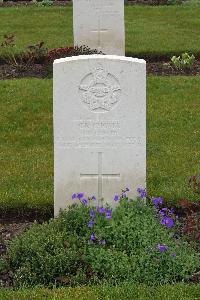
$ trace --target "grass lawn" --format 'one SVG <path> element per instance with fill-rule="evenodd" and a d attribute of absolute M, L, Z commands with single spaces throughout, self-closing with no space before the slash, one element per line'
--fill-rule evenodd
<path fill-rule="evenodd" d="M 166 54 L 170 55 L 186 51 L 190 51 L 194 53 L 200 52 L 199 46 L 200 42 L 199 27 L 200 29 L 200 6 L 187 6 L 183 7 L 179 6 L 159 6 L 155 7 L 143 6 L 129 6 L 125 7 L 126 39 L 126 52 L 138 55 L 146 53 L 161 54 Z M 44 8 L 34 7 L 22 7 L 18 8 L 0 8 L 0 39 L 5 34 L 16 33 L 16 45 L 15 52 L 21 51 L 23 47 L 43 40 L 48 48 L 58 47 L 73 44 L 72 29 L 72 7 L 48 7 Z"/>
<path fill-rule="evenodd" d="M 130 285 L 131 284 L 125 285 L 121 284 L 120 286 L 115 287 L 103 286 L 85 287 L 69 288 L 55 289 L 51 290 L 43 288 L 36 288 L 32 290 L 23 290 L 19 291 L 1 290 L 0 293 L 0 300 L 40 300 L 38 299 L 59 300 L 63 299 L 70 300 L 103 300 L 108 299 L 125 300 L 161 300 L 189 300 L 200 299 L 200 285 L 187 285 L 182 284 L 170 285 L 155 287 L 140 286 Z"/>
<path fill-rule="evenodd" d="M 30 207 L 48 207 L 53 205 L 53 143 L 52 120 L 52 79 L 43 80 L 35 79 L 0 81 L 1 101 L 0 128 L 0 151 L 1 163 L 0 176 L 1 180 L 0 199 L 1 208 L 12 207 L 17 208 L 21 206 Z M 153 196 L 162 196 L 169 200 L 172 199 L 176 201 L 181 198 L 198 199 L 187 187 L 187 178 L 199 171 L 199 150 L 200 146 L 199 111 L 200 77 L 156 77 L 150 76 L 148 80 L 147 91 L 147 181 L 149 194 Z"/>

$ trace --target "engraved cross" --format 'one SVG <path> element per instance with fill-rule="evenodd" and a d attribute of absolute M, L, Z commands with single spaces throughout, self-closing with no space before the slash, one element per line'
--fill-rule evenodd
<path fill-rule="evenodd" d="M 87 174 L 81 173 L 80 176 L 82 178 L 92 178 L 94 177 L 98 179 L 98 200 L 101 201 L 103 197 L 102 192 L 103 178 L 109 178 L 107 177 L 116 178 L 120 178 L 120 174 L 111 174 L 103 173 L 102 170 L 102 152 L 98 152 L 98 173 L 92 174 Z"/>
<path fill-rule="evenodd" d="M 101 26 L 100 17 L 98 20 L 98 29 L 90 31 L 92 32 L 90 33 L 94 33 L 98 34 L 98 50 L 101 50 L 101 34 L 104 33 L 108 32 L 108 30 L 106 29 L 101 28 Z"/>

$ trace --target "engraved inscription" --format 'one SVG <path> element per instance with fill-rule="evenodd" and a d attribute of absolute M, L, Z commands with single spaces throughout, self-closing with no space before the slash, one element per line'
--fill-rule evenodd
<path fill-rule="evenodd" d="M 93 177 L 96 177 L 98 180 L 98 199 L 100 202 L 103 198 L 102 190 L 103 180 L 104 177 L 116 178 L 120 178 L 120 174 L 119 173 L 117 174 L 103 173 L 102 170 L 102 152 L 98 152 L 98 173 L 92 174 L 81 173 L 80 176 L 80 177 L 84 179 L 88 178 L 89 179 Z"/>
<path fill-rule="evenodd" d="M 77 125 L 76 126 L 78 131 L 82 136 L 114 136 L 119 135 L 120 127 L 120 122 L 117 120 L 110 120 L 102 121 L 104 120 L 98 121 L 97 121 L 89 119 L 90 120 L 77 120 L 73 122 Z"/>
<path fill-rule="evenodd" d="M 81 96 L 82 101 L 86 107 L 87 106 L 90 111 L 95 112 L 107 112 L 111 110 L 119 101 L 121 92 L 121 88 L 118 79 L 113 75 L 104 69 L 104 68 L 100 66 L 95 68 L 92 72 L 86 75 L 82 80 L 79 86 L 79 89 Z"/>
<path fill-rule="evenodd" d="M 102 34 L 104 34 L 108 32 L 108 30 L 103 28 L 102 29 L 100 18 L 98 20 L 98 28 L 96 30 L 92 30 L 91 33 L 93 33 L 97 36 L 98 50 L 101 51 L 101 46 L 102 42 L 101 37 L 102 39 Z"/>
<path fill-rule="evenodd" d="M 116 136 L 112 136 L 112 138 L 109 136 L 96 136 L 98 137 L 90 136 L 78 137 L 72 136 L 71 138 L 59 137 L 56 138 L 55 141 L 56 148 L 69 149 L 78 149 L 85 148 L 94 149 L 98 148 L 111 149 L 115 148 L 116 149 L 128 148 L 137 146 L 142 147 L 143 145 L 143 139 L 140 137 L 134 137 L 126 136 L 128 137 Z"/>

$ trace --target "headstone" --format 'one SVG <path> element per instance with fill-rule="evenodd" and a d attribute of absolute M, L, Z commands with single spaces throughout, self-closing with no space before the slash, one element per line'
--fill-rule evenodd
<path fill-rule="evenodd" d="M 137 187 L 145 186 L 146 168 L 146 62 L 142 60 L 118 56 L 91 55 L 57 59 L 54 63 L 54 169 L 55 215 L 62 209 L 73 202 L 71 198 L 73 193 L 83 192 L 88 196 L 96 195 L 100 204 L 102 197 L 105 203 L 113 204 L 113 198 L 115 194 L 120 194 L 122 188 L 129 187 L 132 192 L 131 197 L 136 196 Z"/>
<path fill-rule="evenodd" d="M 92 49 L 96 49 L 103 52 L 104 54 L 121 55 L 125 55 L 125 43 L 124 20 L 124 0 L 73 0 L 73 23 L 74 41 L 74 45 L 77 46 L 86 45 Z"/>

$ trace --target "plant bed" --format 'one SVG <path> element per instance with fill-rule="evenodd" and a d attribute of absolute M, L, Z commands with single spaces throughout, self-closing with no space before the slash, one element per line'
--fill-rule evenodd
<path fill-rule="evenodd" d="M 90 283 L 96 284 L 105 280 L 110 283 L 129 282 L 156 285 L 184 280 L 185 282 L 192 281 L 198 282 L 198 254 L 179 234 L 176 214 L 172 209 L 164 208 L 164 203 L 161 197 L 155 198 L 147 198 L 148 205 L 144 205 L 143 199 L 146 193 L 143 189 L 138 189 L 139 197 L 136 201 L 131 201 L 127 196 L 129 189 L 125 190 L 120 197 L 116 195 L 113 200 L 120 201 L 118 208 L 112 210 L 108 207 L 96 207 L 94 199 L 90 204 L 93 208 L 89 207 L 87 202 L 82 202 L 83 193 L 73 194 L 82 206 L 75 206 L 63 213 L 56 219 L 43 224 L 32 224 L 31 222 L 13 223 L 1 226 L 1 253 L 8 263 L 2 264 L 3 260 L 0 261 L 0 282 L 2 287 L 34 286 L 38 284 L 49 286 L 53 284 L 65 286 Z M 6 250 L 5 243 L 13 239 Z M 119 265 L 113 264 L 116 259 L 120 262 Z M 109 276 L 110 271 L 113 275 Z"/>
<path fill-rule="evenodd" d="M 36 3 L 32 1 L 2 1 L 4 2 L 0 2 L 0 7 L 2 8 L 13 7 L 30 6 L 28 7 L 32 6 L 36 6 L 40 4 L 37 4 L 41 2 L 40 0 L 40 2 L 36 2 Z M 51 6 L 61 6 L 59 7 L 66 6 L 71 6 L 72 4 L 72 2 L 70 1 L 52 1 Z"/>
<path fill-rule="evenodd" d="M 162 62 L 147 62 L 147 74 L 160 75 L 200 75 L 200 60 L 196 60 L 196 61 L 192 67 L 187 69 L 183 69 L 181 70 L 174 68 L 170 62 L 160 61 Z"/>
<path fill-rule="evenodd" d="M 43 78 L 47 77 L 47 73 L 44 67 L 44 65 L 40 64 L 33 64 L 27 68 L 26 67 L 22 65 L 21 68 L 14 67 L 11 65 L 7 64 L 4 64 L 0 65 L 0 79 L 8 79 L 21 78 L 28 77 Z"/>
<path fill-rule="evenodd" d="M 40 64 L 36 63 L 31 65 L 27 68 L 26 65 L 20 67 L 22 68 L 14 67 L 12 65 L 6 64 L 0 64 L 0 80 L 8 79 L 21 78 L 29 77 L 42 78 L 47 78 L 49 77 L 49 73 L 47 69 L 45 64 Z M 161 61 L 151 62 L 147 62 L 147 74 L 166 76 L 177 75 L 190 75 L 199 76 L 200 74 L 200 60 L 197 60 L 194 64 L 190 69 L 180 70 L 173 68 L 170 62 Z"/>
<path fill-rule="evenodd" d="M 125 3 L 125 5 L 148 5 L 152 6 L 165 5 L 170 5 L 171 3 L 170 1 L 166 0 L 126 0 Z M 32 1 L 20 1 L 22 0 L 16 1 L 5 1 L 5 0 L 2 2 L 0 2 L 0 7 L 6 7 L 25 6 L 35 6 L 37 5 L 37 1 L 36 3 Z M 63 0 L 59 1 L 52 1 L 51 5 L 54 6 L 67 6 L 72 5 L 72 1 L 68 0 L 63 1 Z M 185 1 L 183 0 L 178 0 L 172 3 L 173 4 L 181 4 Z M 40 2 L 42 1 L 38 1 L 38 3 Z"/>

